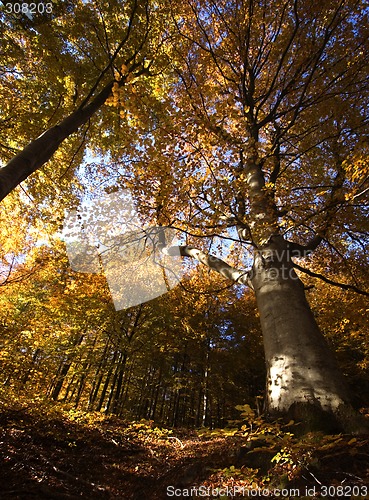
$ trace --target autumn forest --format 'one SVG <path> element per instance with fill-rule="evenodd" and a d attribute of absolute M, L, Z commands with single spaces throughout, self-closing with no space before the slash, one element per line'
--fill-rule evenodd
<path fill-rule="evenodd" d="M 187 0 L 75 0 L 30 3 L 4 2 L 0 7 L 0 415 L 1 498 L 160 498 L 178 497 L 229 498 L 240 496 L 298 497 L 365 498 L 369 487 L 369 304 L 368 210 L 369 188 L 369 7 L 364 0 Z"/>

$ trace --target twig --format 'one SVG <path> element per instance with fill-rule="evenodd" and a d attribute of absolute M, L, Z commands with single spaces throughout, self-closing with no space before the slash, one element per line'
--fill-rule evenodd
<path fill-rule="evenodd" d="M 176 441 L 178 444 L 179 442 L 179 444 L 182 450 L 184 447 L 184 445 L 180 439 L 174 436 L 170 436 L 166 439 L 171 439 Z"/>

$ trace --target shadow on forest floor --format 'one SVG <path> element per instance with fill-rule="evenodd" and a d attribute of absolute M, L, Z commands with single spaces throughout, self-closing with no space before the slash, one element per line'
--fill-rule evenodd
<path fill-rule="evenodd" d="M 188 430 L 168 430 L 155 427 L 152 422 L 128 422 L 115 418 L 79 413 L 44 413 L 23 408 L 13 409 L 9 408 L 0 414 L 0 499 L 105 499 L 116 498 L 129 500 L 179 498 L 229 498 L 246 496 L 276 498 L 311 497 L 342 498 L 366 498 L 369 493 L 369 436 L 327 436 L 312 434 L 298 440 L 288 432 L 272 436 L 271 427 L 259 433 L 216 431 L 200 433 Z"/>

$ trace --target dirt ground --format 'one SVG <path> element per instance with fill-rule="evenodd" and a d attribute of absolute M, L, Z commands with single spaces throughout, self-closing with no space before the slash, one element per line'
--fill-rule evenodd
<path fill-rule="evenodd" d="M 274 467 L 274 485 L 278 484 L 281 489 L 276 495 L 272 487 L 273 481 L 273 472 L 265 470 L 265 451 L 253 454 L 251 463 L 245 438 L 241 436 L 215 436 L 210 438 L 200 437 L 195 431 L 175 430 L 170 435 L 141 426 L 132 427 L 122 420 L 112 418 L 91 426 L 56 418 L 37 419 L 25 410 L 3 412 L 0 416 L 0 499 L 97 499 L 158 500 L 170 498 L 225 498 L 248 496 L 242 488 L 253 489 L 252 496 L 275 498 L 296 498 L 297 487 L 301 498 L 325 497 L 334 498 L 369 498 L 369 436 L 354 440 L 349 436 L 345 436 L 325 449 L 317 450 L 315 458 L 298 470 L 294 466 Z M 268 457 L 269 468 L 273 467 Z"/>

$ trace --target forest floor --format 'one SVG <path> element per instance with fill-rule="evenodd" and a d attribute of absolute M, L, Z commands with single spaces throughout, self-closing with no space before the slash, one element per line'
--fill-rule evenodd
<path fill-rule="evenodd" d="M 263 424 L 259 419 L 254 426 L 248 424 L 228 430 L 196 431 L 177 429 L 170 430 L 156 427 L 153 422 L 127 422 L 117 418 L 71 411 L 44 411 L 42 407 L 28 407 L 24 406 L 3 408 L 0 415 L 0 499 L 97 499 L 158 500 L 170 498 L 239 498 L 243 497 L 294 498 L 369 498 L 369 436 L 354 437 L 343 435 L 330 436 L 314 433 L 298 438 L 278 424 Z"/>

